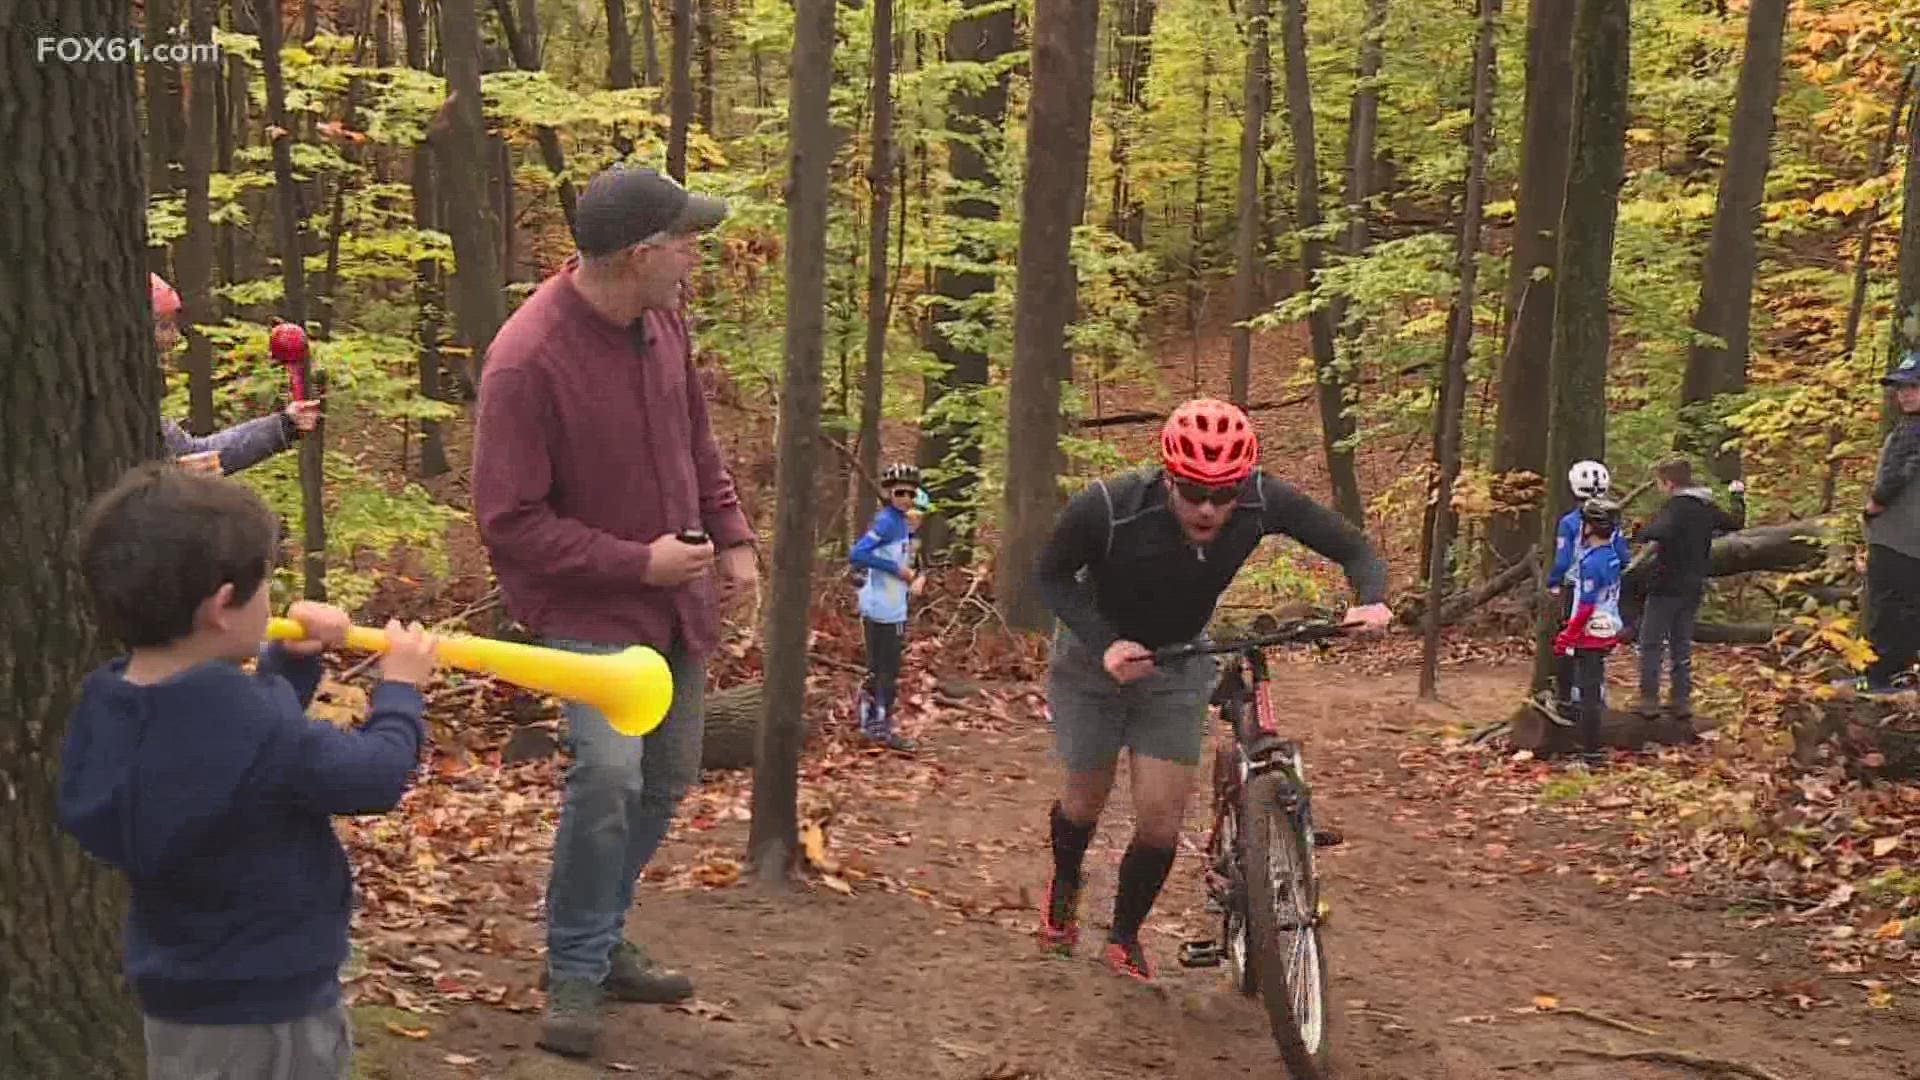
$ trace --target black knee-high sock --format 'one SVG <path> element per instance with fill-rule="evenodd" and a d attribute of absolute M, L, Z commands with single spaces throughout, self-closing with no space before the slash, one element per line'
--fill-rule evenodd
<path fill-rule="evenodd" d="M 1175 859 L 1175 849 L 1148 846 L 1136 839 L 1130 844 L 1121 861 L 1110 940 L 1128 945 L 1136 940 L 1140 929 L 1170 871 Z"/>
<path fill-rule="evenodd" d="M 1066 818 L 1060 804 L 1057 800 L 1050 809 L 1052 847 L 1055 863 L 1055 879 L 1063 888 L 1078 889 L 1082 882 L 1082 866 L 1085 853 L 1095 831 L 1095 824 L 1078 825 Z"/>

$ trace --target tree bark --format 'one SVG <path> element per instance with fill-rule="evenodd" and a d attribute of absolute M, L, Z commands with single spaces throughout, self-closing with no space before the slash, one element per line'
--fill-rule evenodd
<path fill-rule="evenodd" d="M 1000 217 L 994 189 L 998 180 L 991 155 L 999 140 L 1006 109 L 1009 80 L 1005 74 L 977 90 L 955 89 L 948 101 L 949 173 L 959 192 L 947 195 L 947 212 L 956 233 L 946 262 L 936 270 L 929 324 L 931 350 L 947 370 L 927 382 L 919 459 L 922 469 L 946 469 L 947 475 L 927 485 L 934 502 L 945 507 L 963 506 L 972 499 L 982 459 L 977 424 L 971 419 L 943 414 L 941 400 L 955 394 L 968 401 L 988 384 L 988 357 L 964 337 L 950 335 L 945 323 L 967 321 L 996 284 L 993 274 L 972 268 L 990 266 L 999 258 L 990 241 L 979 236 L 980 224 Z M 975 16 L 971 9 L 989 6 L 989 0 L 968 0 L 966 16 L 955 20 L 947 31 L 946 50 L 949 61 L 988 63 L 1015 47 L 1012 9 L 1003 6 Z M 948 514 L 930 513 L 919 531 L 922 555 L 962 564 L 971 557 L 971 538 L 958 532 Z"/>
<path fill-rule="evenodd" d="M 712 7 L 714 0 L 697 0 L 696 25 L 697 41 L 696 46 L 701 73 L 698 95 L 698 116 L 702 130 L 712 137 L 715 131 L 715 31 Z"/>
<path fill-rule="evenodd" d="M 178 190 L 182 181 L 175 167 L 181 164 L 185 133 L 182 73 L 178 63 L 148 60 L 145 65 L 145 88 L 148 117 L 148 193 L 152 195 Z M 174 0 L 144 0 L 146 26 L 144 43 L 149 47 L 179 44 L 179 11 Z"/>
<path fill-rule="evenodd" d="M 1629 0 L 1577 0 L 1571 52 L 1576 66 L 1568 184 L 1560 224 L 1559 275 L 1552 350 L 1548 466 L 1552 477 L 1562 476 L 1576 459 L 1604 459 L 1606 434 L 1606 373 L 1609 342 L 1608 299 L 1620 187 L 1624 176 L 1625 132 L 1628 103 Z M 1551 638 L 1559 627 L 1559 605 L 1547 601 L 1544 581 L 1539 585 L 1533 689 L 1545 689 L 1552 666 Z M 1557 518 L 1570 498 L 1562 485 L 1550 485 L 1547 490 L 1559 493 L 1556 512 L 1542 517 L 1541 551 L 1555 548 Z"/>
<path fill-rule="evenodd" d="M 1346 412 L 1349 378 L 1337 364 L 1332 319 L 1324 307 L 1308 316 L 1311 348 L 1317 375 L 1323 446 L 1336 509 L 1356 526 L 1364 524 L 1364 509 L 1351 448 L 1341 445 L 1354 434 L 1353 420 Z M 1304 0 L 1282 0 L 1282 32 L 1285 69 L 1285 98 L 1292 144 L 1297 202 L 1297 228 L 1304 234 L 1321 226 L 1315 128 L 1307 63 Z M 1321 267 L 1323 241 L 1301 237 L 1302 288 L 1311 290 Z"/>
<path fill-rule="evenodd" d="M 885 355 L 891 308 L 887 284 L 893 141 L 892 67 L 894 44 L 891 0 L 872 0 L 872 146 L 867 178 L 872 195 L 867 257 L 867 317 L 859 440 L 859 463 L 868 478 L 879 476 L 879 457 L 886 374 Z M 868 511 L 871 499 L 859 496 L 855 501 L 860 513 Z"/>
<path fill-rule="evenodd" d="M 400 0 L 402 14 L 404 45 L 407 65 L 417 70 L 429 71 L 426 25 L 426 19 L 422 6 L 422 0 Z"/>
<path fill-rule="evenodd" d="M 441 0 L 441 40 L 450 95 L 427 135 L 436 156 L 436 177 L 443 187 L 449 214 L 446 224 L 455 250 L 455 314 L 462 338 L 472 351 L 467 380 L 477 387 L 486 351 L 505 318 L 497 255 L 497 224 L 486 188 L 487 164 L 480 73 L 480 34 L 473 0 Z"/>
<path fill-rule="evenodd" d="M 1532 0 L 1529 8 L 1524 127 L 1512 250 L 1505 302 L 1509 327 L 1499 367 L 1498 400 L 1492 468 L 1495 473 L 1531 472 L 1542 476 L 1549 491 L 1560 483 L 1558 477 L 1546 474 L 1548 430 L 1539 420 L 1550 411 L 1550 363 L 1558 281 L 1558 227 L 1566 193 L 1573 76 L 1571 52 L 1574 0 Z M 1489 528 L 1491 553 L 1508 562 L 1536 543 L 1541 530 L 1539 506 L 1514 514 L 1495 514 Z"/>
<path fill-rule="evenodd" d="M 606 0 L 605 6 L 607 15 L 609 59 L 607 81 L 610 89 L 626 89 L 634 86 L 634 74 L 631 31 L 628 24 L 625 0 Z M 639 0 L 644 6 L 651 0 Z"/>
<path fill-rule="evenodd" d="M 1725 424 L 1712 403 L 1716 395 L 1741 393 L 1746 387 L 1753 285 L 1757 264 L 1756 235 L 1768 168 L 1788 0 L 1752 0 L 1727 150 L 1703 271 L 1703 282 L 1682 387 L 1683 419 L 1676 444 L 1707 459 L 1720 480 L 1731 481 L 1742 476 L 1739 452 L 1722 450 Z M 1720 339 L 1724 346 L 1701 340 L 1703 335 Z"/>
<path fill-rule="evenodd" d="M 1898 244 L 1897 293 L 1891 335 L 1892 347 L 1887 357 L 1886 370 L 1890 372 L 1909 351 L 1920 347 L 1920 337 L 1909 330 L 1909 326 L 1920 326 L 1920 166 L 1920 101 L 1910 110 L 1906 135 L 1906 162 L 1902 192 L 1902 216 Z M 1882 437 L 1890 433 L 1901 412 L 1891 390 L 1883 390 Z"/>
<path fill-rule="evenodd" d="M 1114 65 L 1119 85 L 1110 157 L 1114 169 L 1110 229 L 1138 249 L 1144 245 L 1145 206 L 1140 194 L 1132 185 L 1130 175 L 1131 146 L 1135 135 L 1135 127 L 1143 113 L 1146 78 L 1151 58 L 1151 34 L 1158 0 L 1120 0 Z"/>
<path fill-rule="evenodd" d="M 692 75 L 693 0 L 672 0 L 673 63 L 670 110 L 670 124 L 667 155 L 667 169 L 670 176 L 684 184 L 686 175 L 688 130 L 692 122 L 695 105 Z"/>
<path fill-rule="evenodd" d="M 154 359 L 145 267 L 145 161 L 133 64 L 0 63 L 0 142 L 15 153 L 0 175 L 0 206 L 31 207 L 32 213 L 0 213 L 0 296 L 0 489 L 15 495 L 0 511 L 0 550 L 7 552 L 7 588 L 0 590 L 0 616 L 13 631 L 0 656 L 0 894 L 0 969 L 6 973 L 0 1030 L 0 1072 L 21 1077 L 139 1076 L 143 1067 L 140 1019 L 121 976 L 120 942 L 126 892 L 120 875 L 83 852 L 55 820 L 58 768 L 65 723 L 85 674 L 111 654 L 94 625 L 73 539 L 88 503 L 138 461 L 159 457 L 161 373 Z M 121 0 L 20 0 L 3 20 L 51 37 L 122 40 L 136 33 Z M 75 318 L 75 297 L 92 301 L 86 317 Z"/>
<path fill-rule="evenodd" d="M 212 295 L 214 244 L 209 189 L 215 134 L 217 97 L 225 76 L 218 63 L 195 66 L 183 157 L 185 168 L 185 234 L 176 258 L 184 302 L 183 325 L 188 347 L 189 397 L 189 427 L 198 436 L 213 431 L 212 345 L 201 328 L 215 321 L 218 307 Z M 189 38 L 193 42 L 213 41 L 216 0 L 191 0 Z"/>
<path fill-rule="evenodd" d="M 537 8 L 532 4 L 523 4 L 517 20 L 511 12 L 507 0 L 495 0 L 505 30 L 514 66 L 524 71 L 540 71 L 542 66 Z M 577 202 L 576 189 L 566 173 L 566 159 L 558 132 L 549 125 L 537 125 L 534 131 L 546 167 L 554 176 L 563 213 L 570 228 L 574 222 Z M 503 224 L 510 252 L 512 224 L 510 209 Z M 512 181 L 510 170 L 504 179 L 509 191 Z M 510 274 L 511 258 L 502 257 Z"/>
<path fill-rule="evenodd" d="M 1345 208 L 1349 218 L 1341 243 L 1345 254 L 1356 258 L 1365 252 L 1369 242 L 1368 203 L 1375 193 L 1375 164 L 1377 143 L 1379 92 L 1375 82 L 1383 62 L 1383 38 L 1388 0 L 1368 0 L 1356 70 L 1356 88 L 1350 104 L 1346 157 Z M 1360 335 L 1360 327 L 1348 325 L 1346 299 L 1337 295 L 1330 304 L 1328 318 L 1337 336 L 1351 348 Z M 1341 386 L 1343 399 L 1351 382 Z"/>
<path fill-rule="evenodd" d="M 1267 0 L 1247 0 L 1245 7 L 1247 48 L 1236 214 L 1234 305 L 1229 380 L 1229 399 L 1243 408 L 1248 402 L 1251 358 L 1251 330 L 1246 324 L 1261 303 L 1260 288 L 1264 261 L 1260 258 L 1261 208 L 1259 180 L 1264 123 L 1270 100 L 1269 37 L 1269 11 Z"/>
<path fill-rule="evenodd" d="M 1009 391 L 1004 529 L 996 567 L 996 595 L 1002 617 L 1012 629 L 1044 630 L 1052 620 L 1030 578 L 1060 501 L 1057 479 L 1061 386 L 1073 369 L 1066 333 L 1074 314 L 1077 289 L 1071 254 L 1071 236 L 1083 213 L 1090 148 L 1090 129 L 1098 30 L 1098 0 L 1053 0 L 1037 9 L 1033 25 L 1026 175 L 1022 188 L 1012 371 Z"/>
<path fill-rule="evenodd" d="M 643 64 L 642 75 L 644 85 L 656 87 L 662 83 L 659 61 L 654 0 L 638 0 L 640 8 Z"/>
<path fill-rule="evenodd" d="M 262 62 L 266 81 L 268 115 L 275 132 L 270 135 L 275 176 L 278 251 L 282 266 L 283 287 L 282 318 L 305 330 L 307 323 L 307 300 L 304 273 L 305 240 L 300 229 L 305 216 L 301 201 L 301 189 L 294 179 L 291 157 L 292 135 L 280 58 L 282 18 L 280 0 L 264 0 L 260 21 Z M 303 500 L 303 566 L 305 599 L 320 601 L 326 600 L 326 554 L 323 493 L 323 431 L 319 427 L 301 437 L 300 471 Z"/>
<path fill-rule="evenodd" d="M 1499 12 L 1499 0 L 1479 0 L 1480 23 L 1474 57 L 1473 100 L 1465 199 L 1457 249 L 1458 290 L 1440 401 L 1439 471 L 1428 574 L 1430 595 L 1444 596 L 1450 579 L 1449 559 L 1457 519 L 1451 504 L 1453 487 L 1461 467 L 1461 440 L 1468 354 L 1473 332 L 1481 222 L 1485 196 L 1485 166 L 1491 123 L 1495 25 Z M 1426 699 L 1437 698 L 1437 670 L 1443 605 L 1434 604 L 1427 613 L 1419 693 Z"/>
<path fill-rule="evenodd" d="M 796 0 L 795 36 L 791 67 L 789 168 L 785 200 L 788 213 L 786 305 L 786 354 L 780 406 L 776 526 L 771 573 L 771 598 L 765 631 L 764 705 L 753 786 L 748 861 L 759 881 L 773 886 L 785 882 L 794 869 L 798 840 L 798 768 L 805 732 L 808 628 L 817 508 L 813 495 L 820 430 L 825 318 L 827 205 L 832 144 L 828 104 L 833 71 L 834 0 Z"/>

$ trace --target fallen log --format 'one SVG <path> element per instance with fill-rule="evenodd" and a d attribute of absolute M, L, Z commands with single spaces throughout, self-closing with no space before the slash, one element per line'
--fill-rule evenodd
<path fill-rule="evenodd" d="M 1534 557 L 1537 547 L 1532 548 L 1519 560 L 1473 589 L 1451 594 L 1442 602 L 1441 620 L 1442 626 L 1449 625 L 1488 602 L 1512 590 L 1523 583 L 1535 580 L 1540 568 Z M 1420 595 L 1407 602 L 1397 615 L 1398 621 L 1409 626 L 1418 624 L 1424 618 L 1426 598 Z"/>
<path fill-rule="evenodd" d="M 1831 521 L 1825 519 L 1810 519 L 1803 521 L 1750 528 L 1716 537 L 1711 546 L 1708 577 L 1720 577 L 1752 572 L 1800 569 L 1818 562 L 1826 555 L 1824 540 L 1832 535 Z M 1658 559 L 1657 546 L 1640 548 L 1629 568 L 1628 577 L 1643 582 Z"/>
<path fill-rule="evenodd" d="M 1651 745 L 1680 745 L 1693 741 L 1698 735 L 1693 723 L 1673 721 L 1664 717 L 1646 718 L 1635 713 L 1610 708 L 1602 718 L 1599 734 L 1601 747 L 1612 749 L 1639 750 Z M 1509 719 L 1508 739 L 1513 749 L 1530 751 L 1542 757 L 1580 749 L 1578 729 L 1553 724 L 1538 708 L 1523 703 Z"/>
<path fill-rule="evenodd" d="M 761 682 L 751 682 L 707 693 L 705 700 L 702 751 L 702 768 L 712 770 L 751 769 L 755 762 L 758 728 L 762 709 Z"/>

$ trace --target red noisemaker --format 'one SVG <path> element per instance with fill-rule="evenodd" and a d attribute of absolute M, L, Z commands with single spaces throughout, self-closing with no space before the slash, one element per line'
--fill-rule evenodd
<path fill-rule="evenodd" d="M 309 352 L 305 331 L 296 323 L 280 322 L 271 329 L 269 337 L 269 347 L 272 358 L 287 369 L 291 387 L 292 401 L 306 401 L 306 383 L 309 366 Z"/>

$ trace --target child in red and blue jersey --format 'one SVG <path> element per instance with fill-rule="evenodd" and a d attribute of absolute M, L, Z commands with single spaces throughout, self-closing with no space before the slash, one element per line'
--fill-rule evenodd
<path fill-rule="evenodd" d="M 1562 686 L 1572 686 L 1577 694 L 1580 738 L 1589 760 L 1599 755 L 1599 727 L 1605 709 L 1601 689 L 1604 680 L 1606 656 L 1618 642 L 1623 626 L 1619 604 L 1625 563 L 1613 541 L 1618 531 L 1619 504 L 1604 498 L 1590 498 L 1579 507 L 1582 553 L 1573 579 L 1577 584 L 1572 613 L 1554 641 Z"/>

